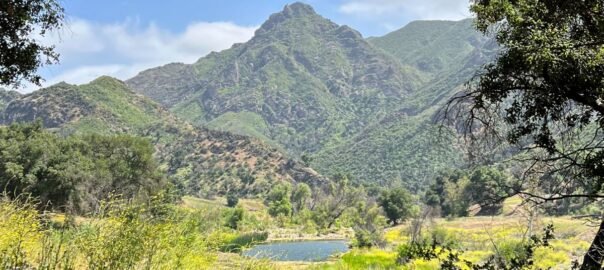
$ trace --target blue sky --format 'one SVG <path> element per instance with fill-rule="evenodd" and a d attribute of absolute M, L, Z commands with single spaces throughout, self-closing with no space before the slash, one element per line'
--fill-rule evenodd
<path fill-rule="evenodd" d="M 77 84 L 85 83 L 101 75 L 108 75 L 123 79 L 130 78 L 145 69 L 173 62 L 191 63 L 212 51 L 219 51 L 230 47 L 233 43 L 246 41 L 251 38 L 255 29 L 273 13 L 278 12 L 287 4 L 294 1 L 271 0 L 64 0 L 59 0 L 66 10 L 67 23 L 65 28 L 49 36 L 42 38 L 43 42 L 56 45 L 61 57 L 61 64 L 42 68 L 39 72 L 46 80 L 44 87 L 62 81 Z M 469 0 L 307 0 L 301 1 L 313 6 L 318 13 L 339 24 L 346 24 L 358 30 L 365 36 L 379 36 L 397 29 L 414 20 L 427 19 L 460 20 L 469 16 L 467 9 Z M 19 91 L 28 92 L 37 89 L 36 85 L 28 85 Z"/>

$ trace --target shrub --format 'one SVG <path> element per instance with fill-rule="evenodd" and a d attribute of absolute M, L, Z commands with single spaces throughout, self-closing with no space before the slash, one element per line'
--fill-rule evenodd
<path fill-rule="evenodd" d="M 440 227 L 436 227 L 431 230 L 429 238 L 430 237 L 431 238 L 433 242 L 440 246 L 442 246 L 450 248 L 459 248 L 461 245 L 459 240 L 457 234 L 451 232 L 444 228 Z"/>
<path fill-rule="evenodd" d="M 132 204 L 127 201 L 113 201 L 103 204 L 102 211 L 91 218 L 77 222 L 72 226 L 58 225 L 62 221 L 56 220 L 57 227 L 45 227 L 41 225 L 42 217 L 31 204 L 6 201 L 0 201 L 0 269 L 74 269 L 78 268 L 99 269 L 193 269 L 206 268 L 214 262 L 215 256 L 208 252 L 206 237 L 199 231 L 201 219 L 197 218 L 197 213 L 174 208 L 160 216 L 154 216 L 152 209 L 159 208 L 152 205 Z"/>
<path fill-rule="evenodd" d="M 234 207 L 238 205 L 239 199 L 237 195 L 233 193 L 230 193 L 226 195 L 227 205 L 229 207 Z"/>
<path fill-rule="evenodd" d="M 226 226 L 230 228 L 235 230 L 239 228 L 239 223 L 243 220 L 244 216 L 244 212 L 245 213 L 243 208 L 238 207 L 227 212 L 226 215 Z"/>
<path fill-rule="evenodd" d="M 247 247 L 266 241 L 268 238 L 268 232 L 250 232 L 252 233 L 247 233 L 237 236 L 232 239 L 226 244 L 219 249 L 224 252 L 240 252 L 243 248 Z"/>
<path fill-rule="evenodd" d="M 434 243 L 430 243 L 426 241 L 419 241 L 414 243 L 409 243 L 403 244 L 398 247 L 397 258 L 397 262 L 404 265 L 415 259 L 421 259 L 430 260 L 438 258 L 438 254 L 436 250 L 436 246 Z"/>

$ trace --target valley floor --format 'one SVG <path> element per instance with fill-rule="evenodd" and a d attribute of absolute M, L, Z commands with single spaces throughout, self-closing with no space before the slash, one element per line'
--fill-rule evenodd
<path fill-rule="evenodd" d="M 559 217 L 549 217 L 536 214 L 521 206 L 517 197 L 506 201 L 502 214 L 498 216 L 480 216 L 452 219 L 437 218 L 425 221 L 423 230 L 455 243 L 458 251 L 463 251 L 462 259 L 477 263 L 496 253 L 504 255 L 511 254 L 518 245 L 532 234 L 541 234 L 544 227 L 549 224 L 554 224 L 555 239 L 550 242 L 550 247 L 538 248 L 535 252 L 535 264 L 533 269 L 569 269 L 573 261 L 581 259 L 594 236 L 596 228 L 588 221 L 567 216 Z M 384 236 L 387 242 L 386 247 L 379 249 L 354 249 L 344 254 L 340 254 L 325 262 L 285 262 L 263 261 L 260 264 L 269 269 L 427 269 L 438 269 L 438 261 L 415 260 L 405 265 L 397 265 L 397 247 L 409 241 L 410 222 L 385 229 Z M 272 228 L 270 232 L 268 241 L 325 240 L 330 239 L 353 238 L 353 231 L 343 229 L 336 233 L 324 235 L 299 233 L 300 228 Z M 216 262 L 216 267 L 232 268 L 236 266 L 238 261 L 243 259 L 240 255 L 229 253 L 221 253 Z M 249 210 L 261 211 L 263 204 L 253 200 L 242 200 L 242 205 Z M 190 198 L 184 201 L 189 205 L 193 201 L 214 204 L 221 201 L 208 201 Z"/>
<path fill-rule="evenodd" d="M 453 238 L 460 243 L 459 249 L 465 251 L 462 258 L 473 262 L 479 262 L 496 252 L 510 252 L 516 242 L 521 241 L 528 233 L 526 219 L 520 216 L 498 216 L 496 217 L 477 217 L 461 218 L 453 220 L 437 219 L 431 225 L 447 237 Z M 316 263 L 294 262 L 274 262 L 270 265 L 275 269 L 417 269 L 438 269 L 438 264 L 436 260 L 431 261 L 417 260 L 403 266 L 397 265 L 397 245 L 408 242 L 408 224 L 387 229 L 385 235 L 388 245 L 383 249 L 354 249 L 327 262 Z M 533 230 L 539 230 L 546 224 L 554 224 L 556 239 L 551 242 L 551 248 L 538 248 L 535 255 L 535 269 L 569 269 L 574 260 L 579 260 L 587 249 L 596 230 L 587 222 L 567 217 L 541 217 L 534 221 Z"/>
<path fill-rule="evenodd" d="M 354 234 L 349 228 L 334 229 L 327 233 L 313 232 L 292 222 L 271 218 L 261 200 L 241 199 L 238 204 L 246 213 L 238 229 L 226 228 L 223 222 L 235 209 L 226 207 L 224 198 L 209 200 L 185 197 L 179 206 L 171 204 L 149 209 L 157 213 L 171 209 L 173 215 L 165 215 L 159 219 L 148 219 L 148 209 L 132 207 L 127 204 L 117 204 L 117 209 L 104 216 L 84 218 L 80 217 L 66 218 L 63 214 L 41 215 L 35 210 L 14 202 L 0 200 L 0 256 L 0 262 L 29 266 L 33 269 L 63 269 L 60 265 L 70 265 L 71 269 L 124 269 L 120 266 L 130 269 L 164 269 L 179 265 L 178 269 L 405 269 L 431 270 L 440 268 L 438 260 L 415 259 L 403 264 L 397 262 L 400 246 L 409 242 L 412 222 L 385 229 L 383 235 L 386 243 L 382 248 L 362 249 L 354 248 L 346 253 L 333 256 L 324 262 L 280 262 L 245 257 L 236 252 L 254 242 L 348 239 L 352 241 Z M 517 199 L 507 201 L 501 215 L 490 217 L 471 217 L 452 219 L 426 219 L 421 227 L 422 234 L 446 243 L 462 254 L 461 259 L 477 263 L 495 254 L 505 257 L 514 255 L 530 235 L 540 235 L 544 227 L 550 224 L 554 226 L 555 239 L 550 241 L 548 247 L 538 247 L 534 252 L 534 269 L 569 269 L 573 261 L 581 259 L 595 233 L 596 228 L 586 221 L 569 217 L 550 217 L 538 215 L 520 205 Z M 49 252 L 57 254 L 55 259 L 47 256 Z"/>

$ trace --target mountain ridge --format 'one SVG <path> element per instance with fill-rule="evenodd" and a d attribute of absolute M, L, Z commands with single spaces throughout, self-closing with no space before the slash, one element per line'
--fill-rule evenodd
<path fill-rule="evenodd" d="M 334 137 L 347 136 L 378 118 L 382 107 L 393 107 L 415 89 L 421 79 L 413 70 L 403 66 L 376 49 L 355 30 L 347 26 L 340 26 L 320 16 L 308 5 L 297 3 L 285 7 L 281 12 L 273 14 L 256 32 L 248 42 L 236 45 L 224 51 L 210 54 L 189 66 L 180 66 L 189 71 L 193 70 L 197 75 L 195 79 L 183 77 L 173 80 L 184 81 L 191 84 L 180 88 L 180 97 L 174 98 L 172 88 L 166 94 L 169 100 L 182 100 L 176 104 L 172 102 L 163 103 L 178 115 L 198 125 L 221 126 L 243 126 L 248 130 L 252 130 L 295 155 L 308 151 L 315 152 Z M 152 86 L 149 82 L 153 77 L 164 78 L 173 72 L 162 68 L 145 71 L 126 82 L 136 90 L 161 102 L 162 98 L 157 94 L 164 85 L 161 81 Z M 223 121 L 237 121 L 232 118 L 224 119 L 223 115 L 228 113 L 251 114 L 260 122 L 249 125 L 240 122 L 227 124 Z M 255 129 L 259 126 L 268 126 L 268 133 L 265 128 Z M 229 130 L 237 134 L 239 130 Z"/>
<path fill-rule="evenodd" d="M 212 52 L 191 64 L 173 63 L 143 71 L 123 83 L 138 94 L 154 101 L 155 108 L 179 121 L 169 121 L 190 124 L 190 129 L 201 130 L 200 141 L 212 129 L 227 137 L 240 135 L 249 136 L 294 159 L 305 157 L 306 162 L 324 176 L 348 172 L 356 183 L 404 185 L 415 191 L 422 190 L 440 170 L 463 166 L 465 161 L 461 145 L 456 142 L 454 133 L 443 133 L 434 120 L 437 112 L 449 98 L 459 91 L 496 52 L 492 44 L 472 28 L 472 20 L 452 21 L 417 21 L 382 37 L 363 38 L 359 32 L 345 25 L 339 25 L 317 14 L 310 5 L 294 3 L 271 15 L 250 40 L 219 52 Z M 150 122 L 143 117 L 120 118 L 106 112 L 105 120 L 77 126 L 73 122 L 61 128 L 66 132 L 81 130 L 114 130 L 107 123 L 127 122 L 127 130 L 119 130 L 124 126 L 116 125 L 117 132 L 135 132 L 138 121 L 148 130 Z M 182 144 L 169 148 L 173 151 L 184 148 L 198 158 L 205 155 L 200 149 L 191 149 Z M 58 118 L 81 117 L 74 113 L 60 111 L 74 106 L 53 109 Z M 198 169 L 198 172 L 211 170 L 218 162 Z M 181 140 L 194 145 L 195 134 Z M 7 104 L 13 109 L 20 104 L 18 100 Z M 164 127 L 154 130 L 161 134 L 169 134 Z M 23 114 L 34 111 L 31 105 L 23 109 Z M 234 173 L 221 178 L 226 184 Z M 138 115 L 134 109 L 132 114 L 121 112 L 121 116 Z M 173 175 L 180 175 L 183 171 L 174 170 Z M 81 111 L 87 113 L 85 106 L 80 106 Z M 161 121 L 152 123 L 161 127 Z M 146 107 L 145 102 L 136 106 Z"/>
<path fill-rule="evenodd" d="M 180 120 L 158 104 L 128 88 L 124 82 L 107 76 L 102 76 L 87 84 L 77 85 L 61 83 L 21 96 L 10 102 L 1 113 L 0 124 L 5 125 L 22 122 L 42 121 L 46 127 L 66 136 L 72 134 L 127 134 L 148 138 L 155 146 L 157 159 L 176 185 L 189 194 L 200 196 L 208 196 L 233 192 L 251 196 L 267 193 L 273 183 L 285 181 L 293 183 L 304 182 L 314 187 L 322 186 L 329 180 L 299 162 L 290 159 L 272 147 L 260 141 L 243 136 L 217 131 L 194 127 Z"/>
<path fill-rule="evenodd" d="M 451 21 L 417 21 L 382 37 L 365 38 L 357 31 L 345 25 L 338 25 L 316 13 L 312 7 L 305 4 L 296 3 L 284 7 L 282 11 L 271 15 L 250 40 L 220 52 L 214 52 L 189 65 L 179 65 L 189 73 L 179 79 L 172 76 L 183 87 L 165 86 L 162 81 L 153 82 L 153 77 L 164 78 L 176 73 L 169 68 L 148 70 L 126 82 L 138 92 L 162 100 L 162 87 L 170 102 L 163 103 L 174 113 L 196 125 L 252 136 L 284 150 L 294 157 L 304 155 L 313 157 L 312 166 L 328 176 L 342 171 L 352 174 L 357 182 L 368 183 L 403 182 L 421 190 L 423 184 L 444 168 L 462 166 L 464 158 L 453 137 L 445 140 L 439 140 L 438 123 L 433 122 L 434 115 L 447 99 L 464 87 L 487 58 L 482 56 L 488 42 L 472 26 L 473 20 Z"/>

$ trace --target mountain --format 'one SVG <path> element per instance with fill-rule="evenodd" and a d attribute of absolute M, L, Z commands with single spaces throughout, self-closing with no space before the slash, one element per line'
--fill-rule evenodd
<path fill-rule="evenodd" d="M 434 75 L 441 73 L 456 67 L 463 63 L 476 49 L 480 49 L 489 43 L 489 39 L 474 29 L 474 19 L 466 19 L 459 21 L 416 21 L 412 22 L 400 29 L 381 37 L 374 38 L 370 38 L 369 42 L 389 53 L 402 63 L 410 65 L 416 68 L 422 72 Z"/>
<path fill-rule="evenodd" d="M 166 106 L 180 117 L 198 125 L 253 136 L 285 149 L 296 156 L 306 152 L 315 152 L 330 144 L 351 136 L 384 115 L 413 93 L 422 82 L 422 77 L 413 69 L 403 65 L 369 43 L 356 31 L 347 26 L 340 26 L 320 16 L 308 5 L 297 3 L 286 6 L 281 12 L 272 15 L 256 32 L 252 39 L 221 52 L 212 53 L 191 65 L 173 64 L 145 71 L 127 82 L 132 88 Z"/>
<path fill-rule="evenodd" d="M 313 170 L 287 158 L 273 148 L 257 140 L 239 135 L 193 127 L 149 99 L 132 91 L 125 83 L 113 78 L 104 76 L 81 86 L 60 83 L 24 96 L 17 96 L 0 112 L 0 124 L 6 125 L 17 122 L 43 121 L 44 126 L 63 134 L 120 134 L 125 133 L 149 138 L 157 149 L 156 156 L 175 183 L 191 194 L 200 195 L 209 195 L 217 193 L 236 192 L 243 194 L 256 195 L 265 192 L 277 181 L 306 182 L 313 186 L 320 186 L 327 180 Z"/>
<path fill-rule="evenodd" d="M 317 185 L 327 180 L 321 176 L 347 172 L 358 183 L 381 185 L 404 185 L 414 191 L 421 191 L 440 170 L 465 165 L 465 158 L 455 132 L 440 127 L 436 116 L 447 100 L 460 91 L 482 66 L 496 55 L 497 48 L 491 39 L 483 37 L 472 28 L 472 20 L 452 21 L 417 21 L 382 37 L 364 38 L 351 27 L 338 25 L 319 15 L 308 5 L 295 3 L 270 16 L 250 40 L 220 52 L 213 52 L 192 64 L 175 63 L 147 70 L 124 82 L 104 76 L 88 84 L 77 86 L 63 83 L 23 96 L 14 96 L 1 99 L 1 124 L 39 119 L 47 126 L 64 134 L 81 133 L 128 133 L 149 137 L 155 144 L 162 164 L 176 182 L 190 192 L 206 194 L 231 191 L 253 194 L 266 190 L 275 181 L 307 182 Z M 294 160 L 302 156 L 318 173 Z"/>
<path fill-rule="evenodd" d="M 499 50 L 492 39 L 483 36 L 473 28 L 473 21 L 468 19 L 460 21 L 417 21 L 382 37 L 367 39 L 375 46 L 381 49 L 403 64 L 414 68 L 430 79 L 389 114 L 362 131 L 353 138 L 335 147 L 326 149 L 317 153 L 314 165 L 320 172 L 327 174 L 337 171 L 346 171 L 359 176 L 360 180 L 369 180 L 369 182 L 387 183 L 394 181 L 396 185 L 402 183 L 413 190 L 420 190 L 440 171 L 448 168 L 465 166 L 464 148 L 458 141 L 459 134 L 440 126 L 437 116 L 447 101 L 457 93 L 465 88 L 466 83 L 470 81 L 485 64 L 492 60 Z"/>
<path fill-rule="evenodd" d="M 129 132 L 138 133 L 154 124 L 171 121 L 169 113 L 156 103 L 128 89 L 124 83 L 109 77 L 101 77 L 89 83 L 80 86 L 61 83 L 52 86 L 15 99 L 7 105 L 0 117 L 0 123 L 7 124 L 14 122 L 29 122 L 41 119 L 45 127 L 82 132 L 92 131 L 100 133 L 120 133 Z"/>
<path fill-rule="evenodd" d="M 434 117 L 446 100 L 462 89 L 464 85 L 493 54 L 492 42 L 473 29 L 472 20 L 452 21 L 417 21 L 382 37 L 365 39 L 356 31 L 347 26 L 340 26 L 320 16 L 308 5 L 295 2 L 272 16 L 258 29 L 251 40 L 220 52 L 214 52 L 192 64 L 171 64 L 142 72 L 126 82 L 136 91 L 157 101 L 180 117 L 195 125 L 252 136 L 264 141 L 295 156 L 307 155 L 313 158 L 312 166 L 326 176 L 339 172 L 350 173 L 357 182 L 405 184 L 413 190 L 419 190 L 439 171 L 446 168 L 464 166 L 464 157 L 453 132 L 440 129 Z"/>
<path fill-rule="evenodd" d="M 5 108 L 7 105 L 7 104 L 21 96 L 21 94 L 15 91 L 10 91 L 0 88 L 0 110 Z"/>

